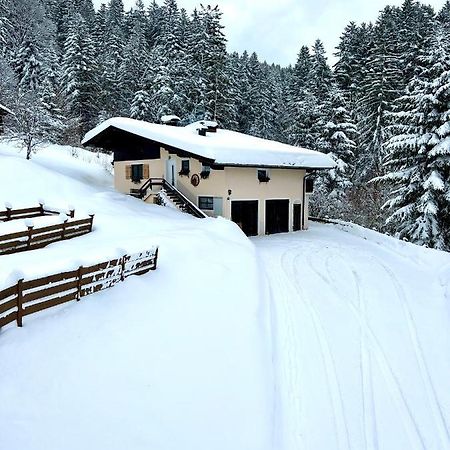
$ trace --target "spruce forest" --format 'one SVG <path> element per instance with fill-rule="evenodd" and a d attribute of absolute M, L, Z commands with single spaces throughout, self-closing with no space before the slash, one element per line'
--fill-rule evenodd
<path fill-rule="evenodd" d="M 218 6 L 200 6 L 191 13 L 179 8 L 175 0 L 147 5 L 138 0 L 134 8 L 125 12 L 122 0 L 111 0 L 95 11 L 92 0 L 0 0 L 0 102 L 16 114 L 5 117 L 6 135 L 22 139 L 29 158 L 38 144 L 44 141 L 78 145 L 84 133 L 109 117 L 124 116 L 158 123 L 162 115 L 175 114 L 186 124 L 204 118 L 216 119 L 221 127 L 332 154 L 337 168 L 317 175 L 311 205 L 313 215 L 351 221 L 421 245 L 450 251 L 450 0 L 439 11 L 414 0 L 405 0 L 401 6 L 385 6 L 373 23 L 349 23 L 342 32 L 334 66 L 329 65 L 322 42 L 318 39 L 312 46 L 299 46 L 297 61 L 287 67 L 261 62 L 255 53 L 227 53 L 226 36 Z"/>

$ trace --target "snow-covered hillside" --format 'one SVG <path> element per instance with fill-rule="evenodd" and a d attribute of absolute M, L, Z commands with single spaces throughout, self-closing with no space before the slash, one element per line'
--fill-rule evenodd
<path fill-rule="evenodd" d="M 95 212 L 94 233 L 55 244 L 40 250 L 0 257 L 0 287 L 7 284 L 12 272 L 19 270 L 29 277 L 108 258 L 121 249 L 132 251 L 160 245 L 159 270 L 140 277 L 132 277 L 120 285 L 58 309 L 25 318 L 22 330 L 12 325 L 0 331 L 0 448 L 15 450 L 106 449 L 265 449 L 270 441 L 271 374 L 268 370 L 268 354 L 258 319 L 260 294 L 256 288 L 258 274 L 254 248 L 235 225 L 225 220 L 196 219 L 168 208 L 144 204 L 142 201 L 114 192 L 111 175 L 82 149 L 79 158 L 73 158 L 66 148 L 52 147 L 40 151 L 29 161 L 5 144 L 0 144 L 0 206 L 7 200 L 15 207 L 35 205 L 40 197 L 53 206 L 74 205 L 77 215 Z"/>
<path fill-rule="evenodd" d="M 15 207 L 35 205 L 40 197 L 54 207 L 75 206 L 77 216 L 95 212 L 94 233 L 34 251 L 0 257 L 0 289 L 20 272 L 29 277 L 110 258 L 123 250 L 131 252 L 160 245 L 158 270 L 60 308 L 25 318 L 22 330 L 10 325 L 0 332 L 0 447 L 15 450 L 110 449 L 269 450 L 441 450 L 449 448 L 450 398 L 450 255 L 404 243 L 356 226 L 311 224 L 311 230 L 248 240 L 234 224 L 220 219 L 195 219 L 172 208 L 153 206 L 114 191 L 106 162 L 81 149 L 75 159 L 70 148 L 53 146 L 41 150 L 28 162 L 10 144 L 0 143 L 0 206 L 7 200 Z"/>

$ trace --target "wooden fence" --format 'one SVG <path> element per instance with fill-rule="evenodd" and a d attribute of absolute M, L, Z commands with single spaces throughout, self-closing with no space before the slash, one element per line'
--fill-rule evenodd
<path fill-rule="evenodd" d="M 0 221 L 6 221 L 27 218 L 31 218 L 49 215 L 56 215 L 60 213 L 59 211 L 56 211 L 46 208 L 44 204 L 40 203 L 38 207 L 34 207 L 19 209 L 13 209 L 10 207 L 6 207 L 6 210 L 0 212 Z M 71 209 L 67 211 L 69 217 L 74 218 L 75 210 Z"/>
<path fill-rule="evenodd" d="M 69 239 L 86 234 L 92 231 L 93 221 L 94 215 L 90 215 L 89 218 L 71 221 L 68 219 L 61 223 L 54 225 L 37 228 L 28 225 L 28 230 L 2 235 L 0 235 L 0 255 L 4 255 L 24 251 L 36 249 L 44 247 L 54 242 Z"/>
<path fill-rule="evenodd" d="M 15 285 L 0 291 L 0 328 L 16 320 L 17 326 L 22 327 L 23 317 L 71 301 L 78 301 L 85 296 L 113 286 L 131 275 L 142 275 L 151 270 L 155 270 L 157 266 L 158 248 L 104 262 L 88 267 L 80 266 L 78 269 L 31 280 L 20 279 Z"/>

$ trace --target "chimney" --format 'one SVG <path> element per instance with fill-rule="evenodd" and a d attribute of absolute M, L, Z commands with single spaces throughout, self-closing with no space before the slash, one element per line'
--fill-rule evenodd
<path fill-rule="evenodd" d="M 203 121 L 199 122 L 207 128 L 207 132 L 214 133 L 216 133 L 218 128 L 218 124 L 216 123 L 218 122 L 205 120 L 206 121 Z"/>
<path fill-rule="evenodd" d="M 164 115 L 162 116 L 161 116 L 160 120 L 162 124 L 170 126 L 178 126 L 181 119 L 178 116 L 174 115 Z"/>

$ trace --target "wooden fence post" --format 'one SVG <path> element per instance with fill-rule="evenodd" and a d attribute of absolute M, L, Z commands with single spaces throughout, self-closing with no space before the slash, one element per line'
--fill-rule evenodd
<path fill-rule="evenodd" d="M 65 219 L 63 223 L 62 222 L 61 238 L 63 241 L 65 238 L 65 230 L 68 219 Z"/>
<path fill-rule="evenodd" d="M 151 270 L 156 270 L 157 266 L 157 262 L 158 256 L 159 247 L 157 247 L 155 253 L 154 259 L 154 263 L 152 267 L 151 266 Z"/>
<path fill-rule="evenodd" d="M 126 255 L 125 255 L 121 258 L 120 262 L 121 266 L 121 281 L 124 281 L 125 279 L 125 271 Z"/>
<path fill-rule="evenodd" d="M 81 295 L 81 290 L 82 272 L 82 267 L 81 265 L 78 269 L 77 274 L 77 290 L 76 301 L 80 301 Z"/>
<path fill-rule="evenodd" d="M 28 249 L 31 245 L 32 239 L 32 234 L 34 226 L 32 225 L 27 227 L 28 229 L 28 236 L 27 247 Z"/>
<path fill-rule="evenodd" d="M 96 214 L 89 214 L 90 220 L 90 227 L 89 232 L 92 232 L 93 225 L 94 215 Z"/>
<path fill-rule="evenodd" d="M 20 279 L 17 283 L 17 319 L 16 319 L 18 327 L 22 327 L 23 307 L 22 307 L 23 287 L 22 288 L 23 279 Z"/>

